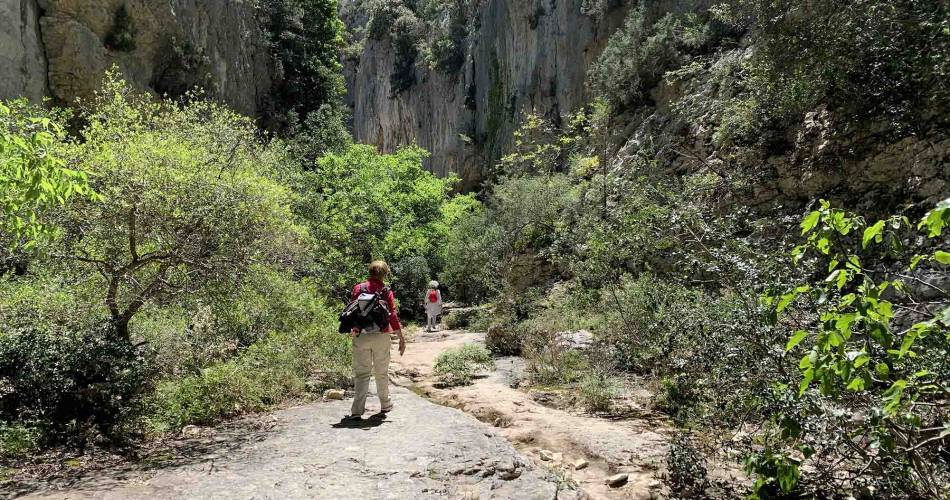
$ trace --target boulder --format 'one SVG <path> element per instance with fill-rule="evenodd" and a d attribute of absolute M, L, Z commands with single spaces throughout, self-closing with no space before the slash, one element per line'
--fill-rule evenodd
<path fill-rule="evenodd" d="M 618 487 L 622 486 L 628 482 L 629 475 L 625 473 L 620 473 L 609 477 L 605 479 L 605 484 L 611 487 Z"/>
<path fill-rule="evenodd" d="M 345 391 L 341 389 L 327 389 L 323 395 L 324 399 L 329 400 L 341 400 L 345 398 Z"/>

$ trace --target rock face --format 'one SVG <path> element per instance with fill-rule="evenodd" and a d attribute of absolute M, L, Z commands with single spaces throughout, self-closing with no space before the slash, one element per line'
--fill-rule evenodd
<path fill-rule="evenodd" d="M 439 175 L 454 173 L 463 179 L 463 188 L 473 188 L 509 149 L 515 129 L 528 111 L 540 115 L 557 125 L 590 99 L 586 75 L 634 4 L 643 6 L 644 18 L 654 22 L 668 12 L 699 12 L 714 3 L 708 0 L 657 0 L 641 3 L 624 0 L 597 2 L 581 0 L 484 0 L 478 3 L 464 43 L 464 64 L 456 73 L 430 68 L 421 60 L 413 68 L 415 83 L 400 92 L 390 82 L 398 55 L 391 33 L 366 37 L 359 52 L 345 60 L 349 104 L 353 112 L 354 138 L 388 151 L 413 142 L 432 152 L 427 167 Z M 752 193 L 742 199 L 721 198 L 721 204 L 759 207 L 796 206 L 816 197 L 838 196 L 844 200 L 918 200 L 932 202 L 950 195 L 950 149 L 943 110 L 934 110 L 934 118 L 912 135 L 892 137 L 877 123 L 863 123 L 856 127 L 833 122 L 821 108 L 787 130 L 789 147 L 784 151 L 761 150 L 754 158 L 736 158 L 759 174 Z M 747 37 L 735 46 L 710 55 L 705 68 L 688 78 L 666 78 L 648 91 L 649 101 L 616 117 L 615 138 L 622 147 L 611 168 L 621 169 L 644 148 L 667 152 L 658 159 L 671 172 L 687 173 L 713 165 L 732 153 L 712 146 L 718 122 L 703 115 L 684 119 L 679 104 L 726 102 L 736 81 L 716 77 L 738 67 L 754 51 L 755 37 Z M 341 11 L 351 32 L 364 34 L 370 15 L 360 8 L 367 0 L 343 0 Z M 595 16 L 584 13 L 585 4 L 607 4 L 607 11 Z"/>
<path fill-rule="evenodd" d="M 0 3 L 0 74 L 0 98 L 26 97 L 36 101 L 48 95 L 46 60 L 43 51 L 39 24 L 40 10 L 36 0 L 6 0 Z"/>
<path fill-rule="evenodd" d="M 0 59 L 17 70 L 0 75 L 0 99 L 24 95 L 35 99 L 47 94 L 60 104 L 72 103 L 76 98 L 88 98 L 99 85 L 105 71 L 115 65 L 130 83 L 158 94 L 178 95 L 199 85 L 238 111 L 247 114 L 259 114 L 268 107 L 274 67 L 254 2 L 246 0 L 7 0 L 0 8 Z"/>
<path fill-rule="evenodd" d="M 360 55 L 346 62 L 348 100 L 353 110 L 353 132 L 357 141 L 373 144 L 386 151 L 415 142 L 432 153 L 428 167 L 440 176 L 455 172 L 470 187 L 483 177 L 485 168 L 503 155 L 520 120 L 529 111 L 556 121 L 585 103 L 588 97 L 585 87 L 587 69 L 600 53 L 610 33 L 623 21 L 625 8 L 616 8 L 598 21 L 582 12 L 583 0 L 553 0 L 542 2 L 488 0 L 479 7 L 474 28 L 467 41 L 464 65 L 458 73 L 452 74 L 416 65 L 417 83 L 404 91 L 396 93 L 390 82 L 396 56 L 390 38 L 367 39 Z M 358 0 L 345 0 L 344 11 L 358 11 Z M 365 23 L 366 15 L 343 19 L 351 25 Z"/>

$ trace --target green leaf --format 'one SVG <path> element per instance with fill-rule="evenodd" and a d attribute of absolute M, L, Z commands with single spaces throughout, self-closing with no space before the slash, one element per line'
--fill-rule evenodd
<path fill-rule="evenodd" d="M 857 392 L 865 389 L 865 382 L 864 378 L 860 377 L 856 377 L 848 384 L 847 389 L 851 391 Z"/>
<path fill-rule="evenodd" d="M 788 341 L 785 348 L 786 353 L 790 351 L 800 343 L 806 337 L 807 333 L 803 330 L 797 330 L 793 335 Z"/>
<path fill-rule="evenodd" d="M 801 234 L 804 235 L 814 229 L 819 221 L 821 215 L 820 211 L 813 211 L 805 217 L 801 224 L 802 232 Z"/>
<path fill-rule="evenodd" d="M 934 253 L 934 259 L 938 262 L 945 265 L 950 264 L 950 253 L 945 251 L 939 250 Z"/>
<path fill-rule="evenodd" d="M 872 226 L 866 228 L 863 235 L 862 244 L 862 248 L 867 248 L 871 241 L 874 241 L 879 243 L 883 240 L 882 233 L 885 226 L 885 221 L 881 220 L 876 223 Z"/>
<path fill-rule="evenodd" d="M 856 358 L 853 363 L 855 368 L 860 368 L 866 364 L 870 361 L 870 357 L 867 353 L 862 353 Z"/>

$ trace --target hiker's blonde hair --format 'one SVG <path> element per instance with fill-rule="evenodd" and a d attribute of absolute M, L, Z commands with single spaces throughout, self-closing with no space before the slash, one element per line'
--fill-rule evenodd
<path fill-rule="evenodd" d="M 370 278 L 381 280 L 385 279 L 390 273 L 390 267 L 385 261 L 381 260 L 376 260 L 369 264 L 368 270 Z"/>

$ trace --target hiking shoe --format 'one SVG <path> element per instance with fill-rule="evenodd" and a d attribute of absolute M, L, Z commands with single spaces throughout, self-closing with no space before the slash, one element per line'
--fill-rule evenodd
<path fill-rule="evenodd" d="M 358 421 L 362 420 L 362 416 L 360 415 L 347 415 L 343 417 L 343 421 Z"/>
<path fill-rule="evenodd" d="M 393 404 L 388 405 L 388 406 L 381 408 L 380 413 L 386 414 L 387 413 L 391 412 L 394 408 L 394 404 Z"/>

